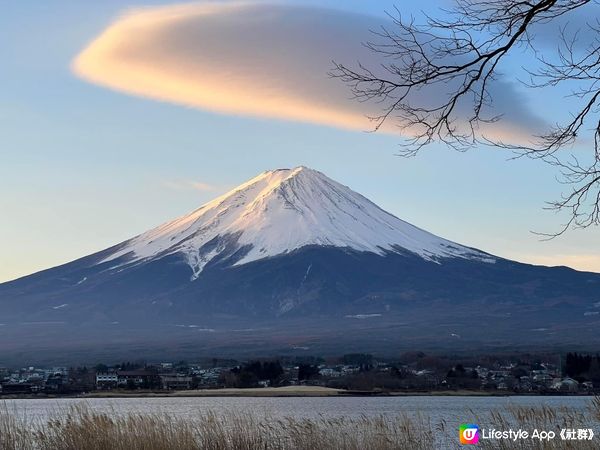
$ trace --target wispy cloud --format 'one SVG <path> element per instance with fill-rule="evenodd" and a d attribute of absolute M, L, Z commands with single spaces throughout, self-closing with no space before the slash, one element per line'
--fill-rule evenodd
<path fill-rule="evenodd" d="M 380 113 L 380 105 L 359 103 L 350 98 L 349 90 L 340 81 L 329 77 L 333 59 L 349 65 L 359 60 L 375 67 L 380 61 L 360 44 L 373 38 L 370 30 L 379 28 L 386 19 L 345 12 L 309 7 L 253 2 L 229 2 L 225 3 L 195 3 L 133 10 L 120 17 L 82 51 L 73 64 L 74 72 L 88 81 L 127 93 L 221 113 L 254 116 L 307 122 L 357 130 L 370 130 L 373 126 L 365 116 Z M 527 106 L 512 84 L 499 79 L 491 88 L 499 99 L 493 112 L 506 115 L 502 123 L 485 132 L 492 137 L 528 134 L 544 124 Z M 422 93 L 424 97 L 438 95 L 434 93 Z M 386 131 L 398 131 L 390 124 Z"/>
<path fill-rule="evenodd" d="M 218 187 L 208 183 L 198 181 L 186 180 L 168 180 L 161 183 L 166 188 L 174 190 L 195 190 L 199 191 L 208 192 L 217 191 Z"/>

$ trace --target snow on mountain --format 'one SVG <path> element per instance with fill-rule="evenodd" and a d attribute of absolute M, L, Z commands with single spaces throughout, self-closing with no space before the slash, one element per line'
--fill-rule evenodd
<path fill-rule="evenodd" d="M 124 257 L 126 262 L 119 260 L 118 265 L 137 263 L 178 253 L 184 257 L 193 271 L 193 278 L 197 277 L 208 262 L 220 255 L 242 249 L 241 255 L 234 265 L 239 265 L 260 259 L 286 253 L 310 245 L 341 247 L 383 255 L 387 252 L 412 252 L 427 260 L 440 263 L 443 258 L 458 258 L 475 259 L 491 263 L 497 259 L 487 254 L 443 239 L 416 227 L 388 213 L 361 195 L 315 170 L 304 167 L 280 169 L 265 172 L 188 214 L 142 234 L 122 244 L 117 251 L 101 262 L 107 262 Z"/>

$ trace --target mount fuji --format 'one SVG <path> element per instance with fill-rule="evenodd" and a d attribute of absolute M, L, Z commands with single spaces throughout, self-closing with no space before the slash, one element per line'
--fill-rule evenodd
<path fill-rule="evenodd" d="M 305 167 L 265 172 L 191 213 L 143 234 L 124 243 L 100 262 L 116 261 L 113 268 L 130 266 L 158 259 L 171 254 L 180 254 L 192 271 L 191 282 L 199 277 L 205 266 L 216 260 L 228 260 L 229 265 L 236 266 L 266 258 L 289 253 L 310 245 L 341 248 L 378 254 L 411 252 L 430 262 L 455 257 L 492 262 L 496 259 L 479 251 L 444 240 L 411 225 L 384 211 L 359 194 L 316 171 Z"/>
<path fill-rule="evenodd" d="M 441 350 L 506 349 L 559 346 L 569 348 L 599 344 L 597 329 L 600 322 L 600 275 L 575 271 L 565 267 L 542 267 L 514 262 L 438 237 L 391 215 L 358 193 L 315 170 L 301 167 L 265 172 L 190 213 L 93 255 L 0 285 L 0 353 L 9 358 L 58 358 L 75 361 L 134 356 L 149 358 L 155 355 L 208 356 L 229 354 L 374 352 L 391 354 L 401 350 L 435 348 Z"/>

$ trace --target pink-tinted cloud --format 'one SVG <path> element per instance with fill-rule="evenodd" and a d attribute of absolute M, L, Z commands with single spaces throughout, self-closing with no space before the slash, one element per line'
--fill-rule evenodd
<path fill-rule="evenodd" d="M 373 125 L 366 116 L 379 114 L 379 105 L 360 103 L 351 99 L 349 90 L 343 83 L 328 76 L 333 60 L 350 64 L 360 61 L 377 66 L 377 58 L 360 44 L 373 38 L 370 30 L 380 27 L 385 19 L 346 12 L 307 7 L 251 2 L 230 2 L 226 3 L 197 3 L 132 10 L 119 18 L 78 55 L 73 64 L 74 72 L 88 81 L 131 94 L 221 113 L 263 117 L 313 123 L 355 130 L 371 130 Z M 510 83 L 499 81 L 492 87 L 498 98 L 494 113 L 507 113 L 505 121 L 486 132 L 493 136 L 527 136 L 532 129 L 538 129 L 542 123 L 527 107 Z M 392 121 L 384 131 L 396 131 Z M 431 97 L 436 93 L 423 93 Z"/>
<path fill-rule="evenodd" d="M 174 190 L 194 190 L 206 192 L 210 192 L 214 191 L 218 189 L 217 187 L 211 184 L 199 181 L 187 180 L 179 180 L 175 181 L 165 181 L 161 184 L 166 188 Z"/>

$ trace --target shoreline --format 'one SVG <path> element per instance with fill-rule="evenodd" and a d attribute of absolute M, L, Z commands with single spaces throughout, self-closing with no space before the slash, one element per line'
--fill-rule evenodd
<path fill-rule="evenodd" d="M 203 389 L 172 391 L 127 391 L 123 390 L 97 391 L 80 394 L 0 394 L 0 400 L 37 399 L 59 399 L 63 398 L 80 399 L 109 398 L 168 398 L 213 397 L 411 397 L 415 396 L 432 397 L 499 397 L 522 396 L 549 396 L 556 397 L 571 396 L 575 397 L 586 396 L 594 397 L 595 393 L 567 393 L 553 392 L 549 393 L 529 392 L 518 393 L 514 392 L 491 392 L 464 390 L 450 391 L 417 391 L 413 392 L 397 391 L 356 391 L 314 386 L 286 386 L 288 387 Z"/>

